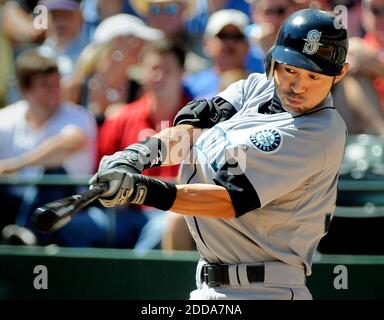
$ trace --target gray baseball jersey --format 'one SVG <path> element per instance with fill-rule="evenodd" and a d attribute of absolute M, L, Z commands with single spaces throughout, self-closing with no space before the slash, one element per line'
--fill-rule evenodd
<path fill-rule="evenodd" d="M 233 117 L 203 132 L 192 149 L 193 162 L 181 164 L 180 183 L 202 183 L 224 185 L 229 192 L 238 216 L 229 220 L 186 216 L 187 222 L 200 254 L 207 262 L 232 264 L 245 263 L 254 263 L 278 260 L 297 267 L 305 267 L 307 276 L 311 274 L 312 258 L 319 241 L 326 231 L 326 223 L 334 212 L 337 190 L 338 171 L 342 160 L 346 136 L 346 125 L 334 107 L 330 94 L 322 104 L 302 114 L 283 112 L 270 114 L 260 113 L 260 108 L 273 98 L 275 89 L 274 82 L 266 79 L 265 75 L 253 74 L 248 79 L 235 82 L 219 95 L 233 105 L 238 111 Z"/>

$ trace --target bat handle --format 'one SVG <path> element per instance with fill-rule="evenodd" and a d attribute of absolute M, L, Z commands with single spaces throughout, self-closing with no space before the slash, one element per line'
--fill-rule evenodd
<path fill-rule="evenodd" d="M 94 186 L 93 184 L 92 189 L 88 190 L 79 201 L 79 205 L 80 203 L 82 204 L 83 202 L 88 204 L 89 203 L 97 199 L 98 197 L 109 189 L 109 184 L 107 183 L 100 183 L 95 185 Z"/>
<path fill-rule="evenodd" d="M 75 202 L 76 208 L 75 212 L 76 212 L 82 209 L 87 206 L 98 198 L 98 197 L 109 189 L 109 185 L 106 183 L 102 183 L 94 185 L 91 190 L 89 190 L 85 193 Z"/>

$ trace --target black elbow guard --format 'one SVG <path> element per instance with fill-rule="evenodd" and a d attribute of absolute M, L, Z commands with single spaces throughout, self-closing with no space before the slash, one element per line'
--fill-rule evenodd
<path fill-rule="evenodd" d="M 194 100 L 187 104 L 184 108 L 179 111 L 174 120 L 174 126 L 181 124 L 189 124 L 195 127 L 200 128 L 211 128 L 216 124 L 231 118 L 236 112 L 234 106 L 222 98 L 217 96 L 211 100 Z"/>

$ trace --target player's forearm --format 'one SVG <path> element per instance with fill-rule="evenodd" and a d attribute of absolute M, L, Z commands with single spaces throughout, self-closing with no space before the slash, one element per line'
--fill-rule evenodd
<path fill-rule="evenodd" d="M 177 185 L 177 192 L 175 201 L 170 210 L 176 213 L 195 216 L 206 217 L 229 219 L 234 218 L 236 214 L 232 204 L 231 199 L 226 189 L 220 186 L 201 184 L 192 184 L 188 185 Z"/>
<path fill-rule="evenodd" d="M 123 204 L 127 202 L 137 204 L 149 206 L 166 211 L 170 210 L 176 213 L 187 215 L 203 217 L 229 219 L 234 218 L 236 215 L 231 198 L 228 192 L 224 187 L 216 185 L 201 184 L 179 185 L 139 174 L 127 171 L 126 168 L 116 167 L 93 176 L 89 182 L 92 186 L 104 182 L 109 184 L 109 190 L 103 194 L 100 200 L 104 206 L 111 207 Z"/>
<path fill-rule="evenodd" d="M 179 125 L 164 130 L 153 136 L 159 139 L 163 142 L 167 149 L 167 154 L 166 158 L 162 163 L 162 165 L 176 165 L 181 163 L 187 156 L 191 147 L 195 142 L 200 135 L 203 130 L 196 128 L 191 125 L 183 124 L 185 125 Z"/>

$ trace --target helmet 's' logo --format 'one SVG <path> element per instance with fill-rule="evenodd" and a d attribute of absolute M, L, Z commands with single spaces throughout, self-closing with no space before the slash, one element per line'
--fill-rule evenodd
<path fill-rule="evenodd" d="M 261 151 L 265 153 L 269 153 L 274 152 L 278 150 L 282 143 L 282 136 L 280 132 L 276 130 L 270 129 L 266 129 L 268 130 L 263 130 L 255 133 L 250 136 L 250 139 L 255 146 Z"/>
<path fill-rule="evenodd" d="M 311 55 L 315 54 L 318 50 L 321 45 L 320 41 L 322 33 L 314 29 L 308 32 L 307 37 L 306 39 L 302 39 L 306 41 L 306 42 L 304 46 L 303 52 L 308 54 Z"/>

